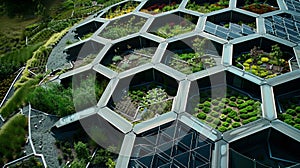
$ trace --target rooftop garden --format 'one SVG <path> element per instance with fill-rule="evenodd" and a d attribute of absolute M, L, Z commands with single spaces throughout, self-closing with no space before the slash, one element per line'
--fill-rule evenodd
<path fill-rule="evenodd" d="M 146 63 L 151 62 L 153 56 L 155 52 L 158 45 L 158 44 L 149 40 L 144 38 L 136 37 L 116 44 L 110 49 L 101 62 L 101 64 L 102 64 L 107 67 L 114 71 L 118 72 L 122 72 L 127 70 L 141 65 Z"/>
<path fill-rule="evenodd" d="M 278 103 L 280 107 L 278 114 L 278 118 L 284 122 L 300 130 L 300 97 L 298 96 L 294 96 L 292 97 L 288 97 L 290 98 L 285 97 L 278 99 Z M 299 92 L 300 91 L 296 92 L 299 93 Z"/>
<path fill-rule="evenodd" d="M 103 29 L 99 35 L 100 36 L 105 38 L 114 40 L 131 34 L 139 32 L 142 27 L 146 21 L 146 19 L 138 16 L 132 15 L 131 16 L 120 19 L 115 20 Z"/>
<path fill-rule="evenodd" d="M 196 72 L 216 66 L 216 61 L 214 57 L 220 57 L 218 56 L 208 54 L 208 49 L 209 51 L 211 43 L 208 39 L 196 37 L 196 38 L 191 39 L 192 43 L 190 44 L 193 45 L 183 49 L 177 50 L 179 49 L 177 49 L 171 52 L 168 52 L 164 61 L 165 64 L 183 73 L 188 74 L 194 73 Z"/>
<path fill-rule="evenodd" d="M 181 2 L 173 1 L 174 2 L 169 1 L 163 2 L 165 1 L 159 1 L 158 3 L 154 3 L 154 4 L 148 1 L 148 5 L 147 3 L 141 10 L 141 12 L 142 12 L 154 15 L 160 13 L 170 11 L 178 8 L 180 3 Z M 152 4 L 149 4 L 150 3 Z"/>
<path fill-rule="evenodd" d="M 235 62 L 236 66 L 246 71 L 254 74 L 257 76 L 264 78 L 271 78 L 290 71 L 288 60 L 286 59 L 289 54 L 284 52 L 281 50 L 279 45 L 275 44 L 276 45 L 272 45 L 271 50 L 270 52 L 265 51 L 256 46 L 255 46 L 248 52 L 244 53 L 237 57 L 236 61 Z"/>
<path fill-rule="evenodd" d="M 138 122 L 147 120 L 152 118 L 155 116 L 163 114 L 167 112 L 171 111 L 174 96 L 176 96 L 177 90 L 176 86 L 177 82 L 169 77 L 167 77 L 160 73 L 152 70 L 147 71 L 139 74 L 131 79 L 131 83 L 125 88 L 119 88 L 117 92 L 114 92 L 112 98 L 110 102 L 110 107 L 115 111 L 123 116 L 132 122 Z M 146 81 L 137 78 L 147 78 Z M 126 80 L 124 78 L 124 83 Z M 174 82 L 172 84 L 169 82 Z M 152 77 L 155 76 L 155 78 Z"/>
<path fill-rule="evenodd" d="M 156 115 L 160 115 L 167 112 L 171 111 L 173 99 L 173 96 L 169 95 L 166 91 L 166 86 L 164 86 L 160 84 L 152 83 L 153 84 L 133 87 L 130 88 L 127 95 L 126 95 L 118 102 L 117 102 L 113 105 L 116 112 L 120 113 L 130 120 L 137 121 L 144 121 L 152 118 Z"/>
<path fill-rule="evenodd" d="M 277 3 L 277 2 L 270 0 L 250 0 L 242 1 L 240 0 L 240 3 L 237 4 L 241 6 L 239 7 L 245 10 L 259 14 L 261 14 L 278 10 Z"/>
<path fill-rule="evenodd" d="M 261 102 L 253 98 L 248 95 L 228 86 L 225 94 L 222 98 L 222 96 L 212 97 L 211 94 L 211 90 L 206 90 L 200 91 L 200 101 L 199 96 L 195 96 L 191 98 L 191 102 L 196 102 L 196 106 L 192 114 L 199 119 L 212 127 L 218 129 L 221 133 L 241 126 L 247 124 L 260 118 L 261 114 Z M 225 89 L 223 88 L 215 88 L 214 92 L 222 93 L 222 90 L 218 91 L 217 89 Z"/>
<path fill-rule="evenodd" d="M 189 0 L 187 5 L 186 8 L 190 10 L 196 11 L 202 13 L 207 13 L 222 9 L 227 8 L 229 5 L 229 0 L 225 0 L 205 1 Z"/>
<path fill-rule="evenodd" d="M 153 26 L 147 31 L 149 32 L 159 36 L 163 38 L 170 38 L 174 36 L 193 31 L 195 29 L 197 22 L 198 18 L 194 16 L 188 14 L 182 13 L 177 13 L 169 15 L 168 15 L 162 18 L 155 20 Z"/>
<path fill-rule="evenodd" d="M 129 1 L 127 2 L 113 7 L 102 16 L 104 18 L 108 19 L 112 19 L 116 17 L 121 16 L 128 13 L 132 12 L 139 4 L 138 2 L 133 1 Z"/>

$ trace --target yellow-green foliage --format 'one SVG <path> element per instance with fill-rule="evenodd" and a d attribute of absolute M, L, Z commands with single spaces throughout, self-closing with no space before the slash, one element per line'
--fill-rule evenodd
<path fill-rule="evenodd" d="M 21 147 L 25 144 L 27 131 L 28 124 L 26 116 L 19 114 L 17 114 L 7 121 L 0 130 L 0 157 L 1 155 L 0 164 L 5 163 L 12 160 L 17 158 L 21 156 L 17 155 L 20 153 Z"/>
<path fill-rule="evenodd" d="M 32 93 L 33 87 L 34 85 L 38 84 L 39 80 L 40 79 L 29 79 L 29 80 L 19 86 L 19 87 L 14 94 L 4 105 L 0 110 L 0 114 L 5 118 L 8 118 L 11 114 L 15 112 L 21 107 L 27 103 L 26 101 L 26 97 L 31 91 Z"/>

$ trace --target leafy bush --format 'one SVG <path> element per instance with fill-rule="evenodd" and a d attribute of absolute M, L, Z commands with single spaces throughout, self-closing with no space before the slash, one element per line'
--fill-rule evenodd
<path fill-rule="evenodd" d="M 245 102 L 244 101 L 240 99 L 238 99 L 237 102 L 237 104 L 241 104 Z"/>
<path fill-rule="evenodd" d="M 225 121 L 227 117 L 225 114 L 222 114 L 219 116 L 220 120 Z"/>
<path fill-rule="evenodd" d="M 222 101 L 224 103 L 228 104 L 229 103 L 229 99 L 227 98 L 222 98 L 221 102 Z"/>
<path fill-rule="evenodd" d="M 230 108 L 225 108 L 227 109 L 223 109 L 222 112 L 223 114 L 227 114 L 232 111 L 234 111 Z"/>
<path fill-rule="evenodd" d="M 229 101 L 229 106 L 233 107 L 237 107 L 236 103 L 231 101 L 230 103 Z"/>
<path fill-rule="evenodd" d="M 196 116 L 200 119 L 205 120 L 207 116 L 206 115 L 204 112 L 201 112 Z"/>
<path fill-rule="evenodd" d="M 214 101 L 213 99 L 211 103 L 216 106 L 216 104 L 217 106 L 219 102 L 217 101 L 219 100 L 214 99 Z"/>
<path fill-rule="evenodd" d="M 221 108 L 219 106 L 215 106 L 214 108 L 213 106 L 213 110 L 217 112 L 219 112 Z"/>
<path fill-rule="evenodd" d="M 231 123 L 232 123 L 232 119 L 230 118 L 226 118 L 226 122 Z"/>
<path fill-rule="evenodd" d="M 248 106 L 247 105 L 246 110 L 249 112 L 253 111 L 253 107 L 252 106 Z"/>
<path fill-rule="evenodd" d="M 247 109 L 246 108 L 239 110 L 240 115 L 241 114 L 245 114 L 248 113 Z"/>
<path fill-rule="evenodd" d="M 224 122 L 223 121 L 222 126 L 227 127 L 230 125 L 228 122 Z"/>
<path fill-rule="evenodd" d="M 231 96 L 230 99 L 230 100 L 234 102 L 235 100 L 236 102 L 236 97 L 235 96 Z"/>
<path fill-rule="evenodd" d="M 238 122 L 234 122 L 233 124 L 232 122 L 232 127 L 235 128 L 240 127 L 242 125 Z"/>
<path fill-rule="evenodd" d="M 291 119 L 285 119 L 284 122 L 290 125 L 294 125 L 295 123 L 296 122 Z"/>
<path fill-rule="evenodd" d="M 292 109 L 289 109 L 285 112 L 290 115 L 295 116 L 297 115 L 296 111 Z"/>
<path fill-rule="evenodd" d="M 300 113 L 300 106 L 298 106 L 294 109 L 299 113 Z"/>
<path fill-rule="evenodd" d="M 203 110 L 203 112 L 208 113 L 212 110 L 211 109 L 207 107 L 205 107 L 201 110 Z"/>
<path fill-rule="evenodd" d="M 231 111 L 228 115 L 228 117 L 233 118 L 237 116 L 237 112 L 235 111 Z"/>
<path fill-rule="evenodd" d="M 300 124 L 300 118 L 296 118 L 296 119 L 293 120 L 298 124 Z"/>
<path fill-rule="evenodd" d="M 295 124 L 294 127 L 300 130 L 300 124 Z"/>
<path fill-rule="evenodd" d="M 239 120 L 241 119 L 237 116 L 238 117 L 234 117 L 233 120 L 237 122 L 241 121 Z"/>
<path fill-rule="evenodd" d="M 240 118 L 243 119 L 248 119 L 249 117 L 249 115 L 247 114 L 240 114 Z"/>
<path fill-rule="evenodd" d="M 227 131 L 227 128 L 225 126 L 221 126 L 217 129 L 221 132 L 223 132 Z"/>
<path fill-rule="evenodd" d="M 207 107 L 211 107 L 211 103 L 208 101 L 206 101 L 202 104 Z"/>

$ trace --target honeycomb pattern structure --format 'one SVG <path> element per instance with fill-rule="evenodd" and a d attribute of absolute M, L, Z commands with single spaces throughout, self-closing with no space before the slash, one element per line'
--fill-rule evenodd
<path fill-rule="evenodd" d="M 109 123 L 115 129 L 124 135 L 120 149 L 116 167 L 145 168 L 155 167 L 164 168 L 193 168 L 286 167 L 300 167 L 300 86 L 300 25 L 299 0 L 269 0 L 260 2 L 266 4 L 270 1 L 275 10 L 259 14 L 242 9 L 240 0 L 205 0 L 207 4 L 217 4 L 212 12 L 200 12 L 186 8 L 190 2 L 186 0 L 163 1 L 150 0 L 124 1 L 107 8 L 93 15 L 74 27 L 73 31 L 80 40 L 66 47 L 64 51 L 70 60 L 76 62 L 90 61 L 59 76 L 61 82 L 77 74 L 92 71 L 106 78 L 109 82 L 99 101 L 93 106 L 92 111 L 84 110 L 62 119 L 56 123 L 56 127 L 61 127 L 89 116 L 96 115 Z M 214 9 L 221 3 L 226 3 L 224 8 Z M 194 4 L 204 5 L 202 1 L 194 0 Z"/>

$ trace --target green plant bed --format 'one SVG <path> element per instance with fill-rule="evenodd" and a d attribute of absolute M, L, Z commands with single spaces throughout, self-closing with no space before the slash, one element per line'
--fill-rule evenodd
<path fill-rule="evenodd" d="M 227 93 L 223 98 L 221 97 L 210 98 L 210 90 L 202 91 L 200 93 L 202 102 L 201 100 L 197 105 L 197 107 L 204 107 L 202 108 L 195 108 L 193 113 L 195 117 L 196 117 L 214 128 L 218 129 L 220 132 L 224 132 L 234 128 L 236 128 L 256 120 L 261 116 L 261 102 L 253 99 L 247 95 L 241 93 L 234 89 L 227 89 Z M 227 103 L 222 103 L 228 100 L 231 101 Z M 239 106 L 239 102 L 244 106 Z M 197 95 L 194 99 L 196 99 Z"/>
<path fill-rule="evenodd" d="M 127 21 L 127 18 L 124 22 L 124 18 L 114 21 L 111 24 L 104 28 L 99 35 L 100 36 L 109 39 L 114 39 L 112 40 L 119 38 L 135 33 L 137 33 L 142 27 L 146 21 L 146 19 L 141 17 L 133 16 L 131 16 Z"/>
<path fill-rule="evenodd" d="M 107 19 L 112 19 L 116 17 L 121 16 L 128 13 L 132 12 L 139 4 L 138 2 L 130 1 L 128 2 L 124 3 L 126 4 L 119 5 L 115 8 L 110 9 L 109 11 L 105 13 L 103 17 Z"/>
<path fill-rule="evenodd" d="M 20 153 L 21 149 L 25 144 L 28 125 L 28 122 L 26 116 L 20 114 L 16 114 L 16 115 L 9 119 L 2 127 L 0 131 L 0 156 L 1 156 L 0 160 L 0 164 L 3 165 L 8 162 L 18 158 L 22 156 L 22 153 Z"/>
<path fill-rule="evenodd" d="M 174 36 L 189 32 L 193 31 L 194 30 L 196 25 L 193 23 L 192 22 L 183 20 L 179 23 L 171 22 L 169 22 L 162 26 L 156 29 L 153 33 L 163 38 L 170 38 Z"/>
<path fill-rule="evenodd" d="M 298 97 L 295 97 L 291 98 L 279 99 L 279 103 L 282 108 L 283 113 L 278 112 L 278 118 L 284 122 L 300 130 L 300 98 Z"/>
<path fill-rule="evenodd" d="M 111 62 L 111 64 L 106 65 L 111 69 L 117 72 L 122 72 L 129 69 L 136 67 L 149 62 L 151 61 L 152 57 L 156 50 L 156 48 L 141 48 L 143 49 L 138 49 L 128 50 L 124 52 L 123 51 L 120 55 L 116 55 L 112 56 L 112 59 L 108 62 Z"/>
<path fill-rule="evenodd" d="M 169 95 L 168 94 L 163 86 L 155 84 L 151 84 L 149 85 L 145 85 L 132 88 L 128 91 L 128 94 L 122 97 L 120 101 L 114 103 L 113 108 L 115 111 L 122 114 L 131 121 L 144 121 L 152 118 L 156 115 L 160 115 L 167 112 L 171 111 L 173 101 L 173 97 Z"/>
<path fill-rule="evenodd" d="M 198 4 L 194 1 L 190 0 L 189 1 L 186 7 L 187 9 L 195 11 L 202 13 L 207 13 L 222 9 L 227 8 L 229 5 L 229 0 L 220 0 L 219 2 L 213 3 L 204 3 Z"/>
<path fill-rule="evenodd" d="M 12 83 L 16 76 L 16 74 L 14 75 L 10 75 L 6 78 L 2 80 L 0 80 L 0 102 L 2 101 L 4 97 Z"/>
<path fill-rule="evenodd" d="M 265 78 L 270 78 L 275 77 L 282 74 L 290 71 L 289 66 L 289 64 L 287 60 L 289 55 L 281 50 L 279 46 L 276 44 L 277 45 L 272 45 L 272 49 L 270 53 L 264 51 L 255 46 L 254 47 L 250 52 L 243 54 L 236 59 L 236 66 L 240 68 L 244 68 L 245 71 L 252 73 L 260 77 Z"/>
<path fill-rule="evenodd" d="M 277 8 L 272 6 L 266 3 L 251 3 L 253 4 L 248 4 L 242 7 L 242 9 L 253 12 L 259 14 L 261 14 L 274 11 L 279 9 Z"/>
<path fill-rule="evenodd" d="M 142 12 L 148 13 L 153 15 L 164 12 L 170 11 L 178 8 L 179 7 L 179 3 L 178 5 L 174 0 L 174 2 L 167 4 L 164 3 L 160 4 L 157 3 L 146 8 L 141 9 L 141 13 Z"/>

